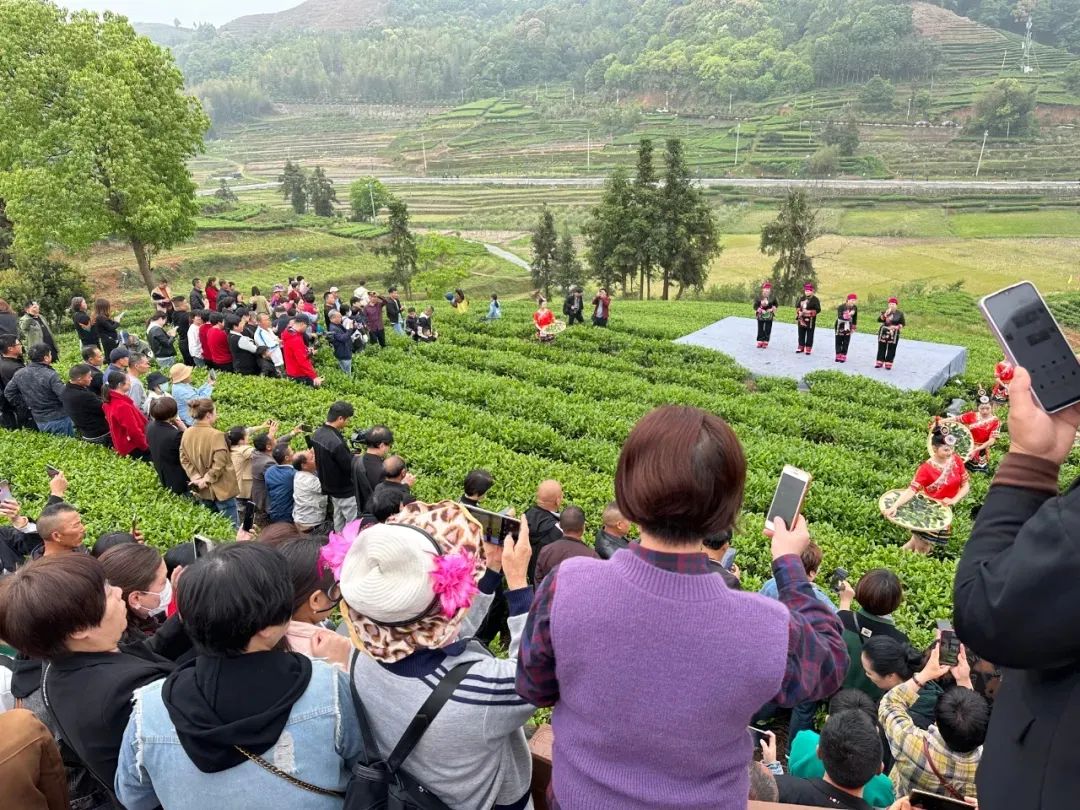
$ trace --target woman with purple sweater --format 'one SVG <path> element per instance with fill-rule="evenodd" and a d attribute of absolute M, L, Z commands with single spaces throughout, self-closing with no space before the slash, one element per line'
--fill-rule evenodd
<path fill-rule="evenodd" d="M 694 810 L 746 807 L 753 744 L 746 728 L 755 712 L 768 701 L 787 707 L 829 696 L 840 687 L 849 661 L 840 623 L 831 610 L 816 598 L 799 556 L 810 540 L 804 519 L 789 530 L 779 519 L 772 540 L 773 569 L 780 601 L 728 588 L 701 550 L 704 536 L 732 528 L 742 505 L 746 466 L 741 444 L 721 418 L 691 407 L 665 406 L 646 415 L 631 432 L 621 452 L 614 484 L 620 512 L 640 527 L 640 542 L 617 552 L 609 562 L 580 557 L 564 561 L 540 586 L 530 611 L 518 662 L 517 692 L 536 706 L 553 706 L 554 756 L 549 802 L 551 808 L 618 808 L 622 810 Z"/>

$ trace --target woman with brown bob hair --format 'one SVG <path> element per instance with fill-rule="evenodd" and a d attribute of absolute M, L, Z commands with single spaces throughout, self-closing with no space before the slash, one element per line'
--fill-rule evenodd
<path fill-rule="evenodd" d="M 708 535 L 733 528 L 743 500 L 746 460 L 737 437 L 723 419 L 694 407 L 664 406 L 644 416 L 629 434 L 621 452 L 615 479 L 616 501 L 625 518 L 640 526 L 641 542 L 616 552 L 609 562 L 582 557 L 566 560 L 541 584 L 531 609 L 518 663 L 517 692 L 536 706 L 555 706 L 552 721 L 558 742 L 553 761 L 553 807 L 616 806 L 632 810 L 661 807 L 700 809 L 745 805 L 753 744 L 745 729 L 755 712 L 769 700 L 786 707 L 827 697 L 838 689 L 848 662 L 838 620 L 814 594 L 799 555 L 810 541 L 804 519 L 789 529 L 780 520 L 772 537 L 773 573 L 778 584 L 779 602 L 755 594 L 731 590 L 710 566 L 701 541 Z"/>
<path fill-rule="evenodd" d="M 101 784 L 112 789 L 123 733 L 130 715 L 133 692 L 138 688 L 166 676 L 174 668 L 171 662 L 153 653 L 145 643 L 121 646 L 121 640 L 129 620 L 120 588 L 109 583 L 100 561 L 82 553 L 43 557 L 24 566 L 14 574 L 0 580 L 0 636 L 22 654 L 48 662 L 43 671 L 42 692 L 64 739 Z"/>
<path fill-rule="evenodd" d="M 844 683 L 845 688 L 859 689 L 876 701 L 884 694 L 883 690 L 872 682 L 864 670 L 861 657 L 863 645 L 872 637 L 887 636 L 906 646 L 909 642 L 908 636 L 896 626 L 892 614 L 902 604 L 904 594 L 902 583 L 893 571 L 883 568 L 876 568 L 865 572 L 859 579 L 854 588 L 846 581 L 840 584 L 839 609 L 838 616 L 844 628 L 844 638 L 849 652 L 850 664 Z M 858 601 L 858 610 L 852 610 L 852 601 Z"/>

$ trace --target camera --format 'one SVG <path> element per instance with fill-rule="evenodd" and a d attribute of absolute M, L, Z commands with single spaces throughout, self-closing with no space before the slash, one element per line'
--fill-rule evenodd
<path fill-rule="evenodd" d="M 350 438 L 350 445 L 353 451 L 358 452 L 363 452 L 367 447 L 367 440 L 370 432 L 370 428 L 362 428 L 353 432 Z"/>
<path fill-rule="evenodd" d="M 837 568 L 831 573 L 829 581 L 831 590 L 836 593 L 839 593 L 841 583 L 847 580 L 849 575 L 848 571 L 843 568 Z"/>

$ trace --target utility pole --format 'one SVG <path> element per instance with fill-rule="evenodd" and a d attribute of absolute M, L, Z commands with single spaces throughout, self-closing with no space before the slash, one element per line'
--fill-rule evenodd
<path fill-rule="evenodd" d="M 421 132 L 422 148 L 424 170 L 425 176 L 428 171 L 428 167 L 426 153 L 426 140 L 423 132 Z"/>
<path fill-rule="evenodd" d="M 738 162 L 741 132 L 741 120 L 737 125 L 737 129 L 736 136 L 737 134 L 735 155 L 734 162 L 733 166 L 737 166 Z"/>
<path fill-rule="evenodd" d="M 984 153 L 989 132 L 987 130 L 985 131 L 977 167 L 975 174 L 975 177 L 978 178 L 981 169 L 981 165 L 983 158 Z"/>
<path fill-rule="evenodd" d="M 1005 49 L 1004 53 L 1001 67 L 1000 72 L 1004 71 L 1008 51 L 1009 50 Z"/>
<path fill-rule="evenodd" d="M 730 116 L 732 112 L 733 98 L 733 92 L 729 92 L 729 107 L 728 111 L 729 115 Z"/>
<path fill-rule="evenodd" d="M 913 94 L 909 99 L 907 110 L 907 114 L 906 119 L 909 123 L 911 115 L 911 110 L 913 99 Z"/>
<path fill-rule="evenodd" d="M 591 171 L 591 130 L 587 130 L 587 171 Z"/>
<path fill-rule="evenodd" d="M 369 180 L 369 195 L 371 203 L 372 213 L 372 219 L 374 223 L 376 216 L 376 209 L 373 194 L 373 183 Z"/>

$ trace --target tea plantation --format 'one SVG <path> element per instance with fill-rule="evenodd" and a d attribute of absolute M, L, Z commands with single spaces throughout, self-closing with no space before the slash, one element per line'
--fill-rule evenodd
<path fill-rule="evenodd" d="M 935 395 L 901 393 L 881 385 L 826 372 L 810 376 L 811 391 L 800 392 L 793 381 L 751 378 L 723 355 L 673 344 L 670 340 L 730 314 L 746 314 L 746 306 L 698 302 L 614 302 L 612 328 L 574 327 L 549 346 L 531 340 L 530 304 L 507 302 L 501 322 L 483 324 L 477 311 L 461 317 L 435 302 L 439 343 L 419 346 L 401 338 L 355 359 L 353 379 L 340 374 L 325 348 L 317 360 L 326 380 L 322 390 L 303 389 L 292 382 L 222 375 L 215 392 L 221 416 L 217 427 L 260 424 L 271 415 L 288 426 L 304 421 L 319 425 L 331 401 L 348 398 L 357 408 L 356 426 L 384 423 L 395 432 L 395 447 L 417 476 L 416 492 L 421 499 L 457 498 L 465 473 L 479 465 L 493 470 L 497 482 L 488 499 L 492 507 L 528 508 L 538 481 L 551 476 L 563 482 L 567 501 L 584 507 L 592 535 L 604 505 L 613 495 L 613 474 L 622 441 L 637 418 L 665 402 L 696 405 L 724 416 L 738 433 L 750 458 L 745 504 L 735 541 L 746 586 L 756 588 L 769 574 L 769 545 L 760 531 L 775 480 L 784 463 L 811 470 L 815 478 L 805 510 L 814 538 L 824 549 L 823 579 L 834 567 L 844 567 L 855 577 L 868 568 L 886 565 L 899 573 L 909 594 L 896 618 L 918 643 L 929 641 L 933 620 L 949 614 L 954 563 L 971 529 L 971 510 L 984 498 L 989 479 L 976 476 L 970 497 L 957 508 L 954 536 L 947 548 L 928 559 L 900 551 L 905 533 L 881 519 L 876 504 L 882 491 L 904 485 L 925 455 L 927 424 L 955 396 L 971 397 L 980 383 L 987 384 L 999 353 L 979 321 L 971 297 L 956 293 L 906 301 L 912 338 L 961 342 L 970 347 L 969 375 Z M 70 499 L 81 508 L 91 535 L 126 528 L 137 510 L 142 530 L 153 544 L 164 548 L 187 539 L 197 530 L 227 540 L 231 527 L 202 508 L 162 492 L 151 467 L 72 440 L 0 431 L 0 471 L 33 514 L 46 491 L 45 462 L 62 467 L 71 481 Z M 68 339 L 62 370 L 74 361 L 74 346 Z M 832 334 L 819 331 L 820 348 L 827 349 Z"/>

